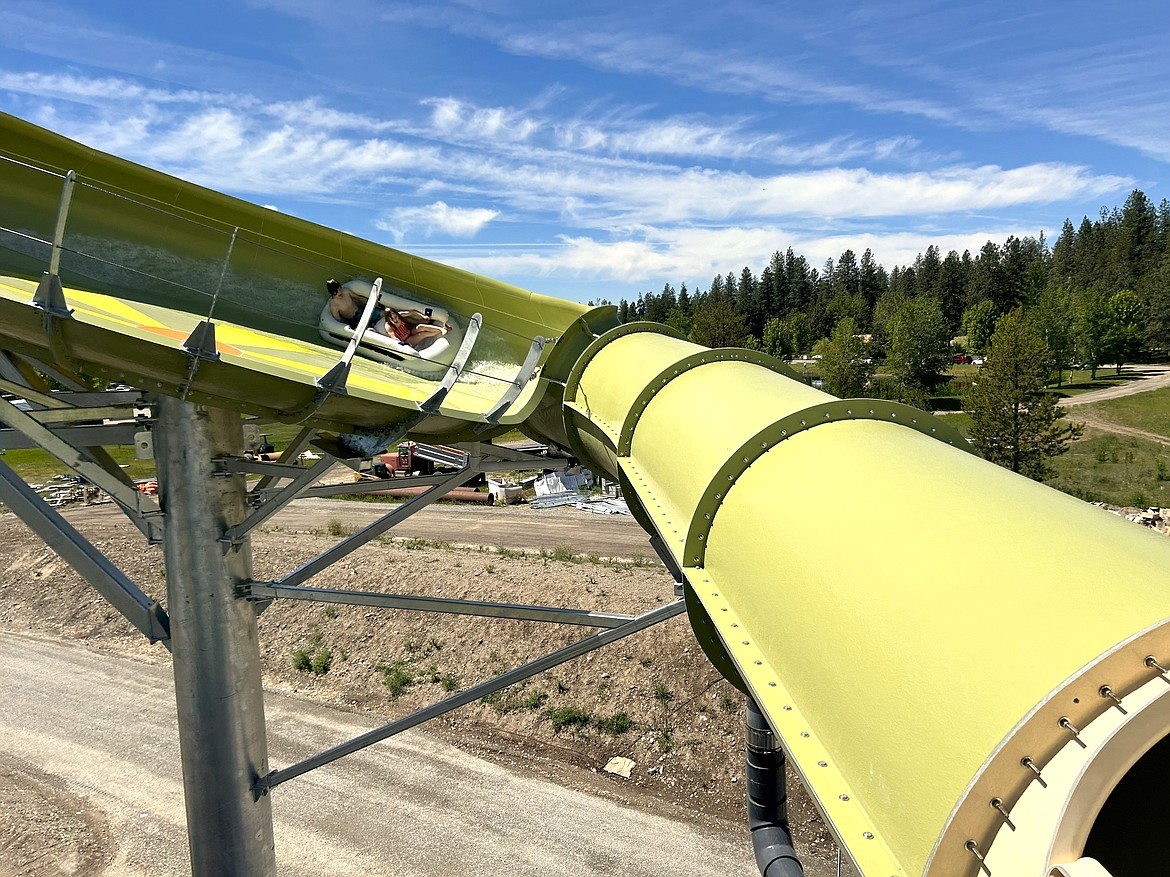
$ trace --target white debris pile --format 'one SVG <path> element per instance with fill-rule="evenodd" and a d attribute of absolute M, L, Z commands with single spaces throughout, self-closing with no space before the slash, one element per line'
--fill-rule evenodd
<path fill-rule="evenodd" d="M 538 498 L 568 493 L 574 493 L 583 489 L 591 489 L 594 483 L 594 475 L 589 469 L 578 468 L 561 472 L 548 472 L 536 477 L 533 481 L 533 488 Z"/>
<path fill-rule="evenodd" d="M 1156 507 L 1141 509 L 1130 507 L 1119 507 L 1100 502 L 1096 502 L 1092 504 L 1111 513 L 1125 518 L 1130 521 L 1157 531 L 1164 535 L 1170 536 L 1170 509 L 1164 509 Z"/>

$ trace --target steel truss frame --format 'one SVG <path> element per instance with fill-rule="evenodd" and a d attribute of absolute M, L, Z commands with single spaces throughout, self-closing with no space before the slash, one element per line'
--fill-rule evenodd
<path fill-rule="evenodd" d="M 220 607 L 220 622 L 173 618 L 0 460 L 0 501 L 6 504 L 143 634 L 174 652 L 193 874 L 268 874 L 272 868 L 270 807 L 253 812 L 238 800 L 241 792 L 258 805 L 277 785 L 686 611 L 679 596 L 637 616 L 576 609 L 310 587 L 312 577 L 479 474 L 518 468 L 564 469 L 570 462 L 564 458 L 539 456 L 479 441 L 452 447 L 453 469 L 430 476 L 395 478 L 395 485 L 428 488 L 273 582 L 251 579 L 249 533 L 295 498 L 372 492 L 387 487 L 383 480 L 321 486 L 314 483 L 338 461 L 360 471 L 362 458 L 340 458 L 328 453 L 308 467 L 294 463 L 316 437 L 315 429 L 304 428 L 275 463 L 253 459 L 243 453 L 243 440 L 225 454 L 224 425 L 239 416 L 175 399 L 144 397 L 138 391 L 52 392 L 31 386 L 11 354 L 0 352 L 0 389 L 25 396 L 33 410 L 25 411 L 0 398 L 0 448 L 40 447 L 107 493 L 152 544 L 162 543 L 168 571 L 168 602 L 183 606 L 200 596 L 198 583 L 182 592 L 185 567 L 198 565 L 200 532 L 208 533 L 231 570 L 228 601 L 249 607 L 250 628 L 232 606 Z M 230 699 L 201 690 L 236 671 L 193 657 L 207 651 L 222 658 L 246 650 L 248 661 L 258 666 L 254 619 L 276 598 L 548 622 L 599 628 L 591 635 L 286 768 L 268 771 L 261 695 L 258 709 L 221 705 Z M 156 456 L 162 505 L 138 491 L 102 446 L 129 442 Z M 190 741 L 220 732 L 233 721 L 258 738 L 250 752 L 199 752 Z M 207 480 L 238 484 L 239 512 L 224 514 L 235 501 Z M 187 463 L 193 449 L 216 448 L 205 460 Z M 262 476 L 249 491 L 242 487 L 245 475 Z M 204 715 L 213 702 L 218 714 L 211 726 Z M 204 482 L 175 489 L 174 480 Z M 226 849 L 235 870 L 224 871 Z M 164 527 L 170 517 L 183 522 L 181 526 Z M 234 684 L 255 687 L 255 678 Z M 188 642 L 177 649 L 174 637 Z"/>

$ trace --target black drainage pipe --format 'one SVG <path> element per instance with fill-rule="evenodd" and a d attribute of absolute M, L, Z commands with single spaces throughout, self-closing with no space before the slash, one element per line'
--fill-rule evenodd
<path fill-rule="evenodd" d="M 767 720 L 751 696 L 746 697 L 746 778 L 748 805 L 748 818 L 756 861 L 762 877 L 803 877 L 804 871 L 794 849 L 788 823 L 785 778 L 785 757 L 781 748 L 776 745 L 775 737 Z"/>

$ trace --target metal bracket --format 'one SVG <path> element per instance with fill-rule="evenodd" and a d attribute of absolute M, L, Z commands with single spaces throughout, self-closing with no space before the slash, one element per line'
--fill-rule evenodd
<path fill-rule="evenodd" d="M 312 466 L 302 470 L 292 482 L 258 508 L 254 510 L 240 523 L 227 529 L 219 541 L 230 547 L 240 544 L 246 534 L 297 497 L 301 490 L 314 482 L 336 463 L 336 459 L 326 454 Z M 226 476 L 236 474 L 226 469 L 221 473 Z"/>
<path fill-rule="evenodd" d="M 450 390 L 460 377 L 477 339 L 482 323 L 482 315 L 476 312 L 470 319 L 461 344 L 451 364 L 448 368 L 439 386 L 420 406 L 420 410 L 428 414 L 437 413 L 441 404 Z"/>
<path fill-rule="evenodd" d="M 32 301 L 32 305 L 41 309 L 47 322 L 55 319 L 71 319 L 74 310 L 69 308 L 64 293 L 62 283 L 58 275 L 45 272 L 40 280 Z"/>
<path fill-rule="evenodd" d="M 675 583 L 675 590 L 676 596 L 683 596 L 683 590 L 687 580 L 682 570 L 670 552 L 662 538 L 658 533 L 654 532 L 649 539 L 650 544 L 667 570 L 671 575 Z"/>
<path fill-rule="evenodd" d="M 77 447 L 57 433 L 37 422 L 34 416 L 22 411 L 7 400 L 0 399 L 0 422 L 4 423 L 26 436 L 40 447 L 107 493 L 119 506 L 131 521 L 152 541 L 157 539 L 157 519 L 161 517 L 161 511 L 121 475 L 107 470 L 89 452 Z M 154 523 L 146 518 L 151 512 L 156 519 Z"/>
<path fill-rule="evenodd" d="M 72 311 L 67 304 L 59 275 L 61 254 L 62 250 L 66 223 L 76 179 L 76 172 L 70 169 L 65 175 L 57 214 L 49 267 L 42 277 L 32 301 L 33 305 L 42 309 L 46 331 L 52 331 L 52 324 L 55 319 L 71 319 Z"/>
<path fill-rule="evenodd" d="M 485 423 L 475 425 L 474 432 L 480 433 L 495 425 L 533 377 L 545 344 L 545 338 L 537 336 L 533 340 L 526 358 L 509 386 L 494 406 L 484 416 Z"/>
<path fill-rule="evenodd" d="M 181 349 L 190 356 L 198 360 L 211 361 L 217 361 L 221 358 L 217 347 L 215 333 L 215 324 L 208 320 L 204 320 L 199 323 L 184 342 Z"/>

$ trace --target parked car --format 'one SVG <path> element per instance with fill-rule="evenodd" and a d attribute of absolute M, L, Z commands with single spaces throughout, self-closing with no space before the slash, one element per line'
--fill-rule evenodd
<path fill-rule="evenodd" d="M 972 364 L 974 360 L 972 356 L 965 354 L 957 354 L 952 357 L 952 362 L 955 364 Z"/>

